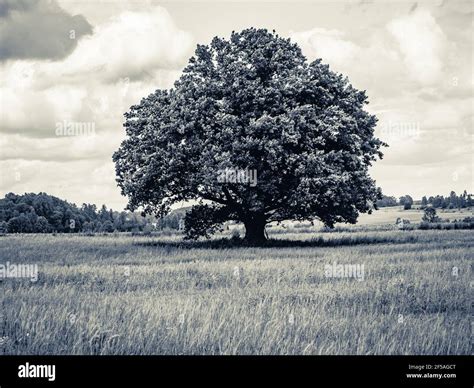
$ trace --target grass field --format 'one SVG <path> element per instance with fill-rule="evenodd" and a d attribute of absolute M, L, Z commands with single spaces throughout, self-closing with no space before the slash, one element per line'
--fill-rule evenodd
<path fill-rule="evenodd" d="M 217 248 L 212 244 L 175 244 L 172 236 L 166 242 L 155 237 L 52 235 L 9 235 L 0 237 L 0 262 L 39 264 L 39 278 L 36 283 L 26 279 L 3 279 L 0 283 L 0 354 L 471 354 L 471 267 L 474 256 L 474 232 L 467 230 L 437 231 L 375 231 L 291 235 L 291 240 L 305 240 L 299 244 L 287 245 L 276 240 L 272 248 Z M 364 279 L 325 277 L 325 264 L 363 264 Z"/>
<path fill-rule="evenodd" d="M 362 231 L 383 230 L 398 229 L 396 226 L 396 219 L 401 218 L 409 221 L 413 224 L 419 224 L 422 220 L 424 213 L 419 207 L 415 207 L 409 210 L 403 210 L 402 206 L 381 208 L 371 214 L 360 214 L 357 224 L 336 224 L 336 230 L 340 229 L 346 231 Z M 312 233 L 320 231 L 323 225 L 317 222 L 312 226 L 309 222 L 293 222 L 285 222 L 281 225 L 274 224 L 267 228 L 270 234 L 284 233 L 287 234 L 296 231 L 298 234 L 306 232 Z M 468 208 L 463 209 L 437 209 L 437 214 L 441 219 L 451 221 L 464 219 L 466 217 L 474 217 L 474 209 Z M 235 226 L 231 225 L 230 229 L 237 229 L 241 231 L 241 235 L 243 235 L 243 226 L 239 225 Z"/>

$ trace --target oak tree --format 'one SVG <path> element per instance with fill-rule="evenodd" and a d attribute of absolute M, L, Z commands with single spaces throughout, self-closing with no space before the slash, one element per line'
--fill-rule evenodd
<path fill-rule="evenodd" d="M 382 193 L 368 173 L 371 163 L 382 157 L 380 149 L 385 144 L 373 135 L 377 119 L 363 108 L 368 103 L 365 91 L 356 90 L 343 75 L 334 73 L 319 59 L 308 63 L 299 46 L 267 30 L 250 28 L 240 32 L 233 32 L 228 40 L 215 37 L 209 45 L 199 45 L 174 87 L 168 90 L 157 90 L 125 113 L 126 138 L 113 156 L 116 168 L 117 181 L 123 195 L 128 196 L 130 211 L 139 208 L 150 214 L 165 215 L 176 202 L 186 201 L 194 205 L 186 216 L 186 231 L 189 237 L 210 236 L 224 221 L 235 220 L 245 224 L 247 242 L 258 243 L 265 241 L 265 224 L 287 220 L 320 220 L 329 227 L 338 222 L 356 223 L 359 213 L 370 212 Z M 244 177 L 250 172 L 256 175 L 256 185 Z"/>

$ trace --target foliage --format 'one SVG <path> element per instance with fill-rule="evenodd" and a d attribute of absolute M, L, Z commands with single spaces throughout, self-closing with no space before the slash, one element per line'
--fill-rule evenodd
<path fill-rule="evenodd" d="M 405 196 L 400 197 L 399 202 L 404 208 L 404 210 L 408 210 L 411 209 L 412 206 L 414 201 L 413 202 L 413 198 L 409 195 L 405 195 Z"/>
<path fill-rule="evenodd" d="M 368 174 L 368 167 L 383 154 L 379 150 L 385 144 L 373 136 L 377 118 L 363 110 L 368 101 L 364 91 L 358 91 L 341 75 L 333 72 L 319 60 L 308 63 L 297 45 L 265 30 L 251 28 L 238 33 L 233 32 L 229 40 L 215 37 L 209 45 L 199 45 L 180 78 L 171 90 L 158 90 L 135 105 L 125 115 L 126 138 L 113 157 L 116 167 L 117 181 L 122 193 L 129 198 L 128 209 L 133 210 L 142 207 L 147 214 L 165 215 L 176 202 L 194 200 L 199 208 L 194 210 L 188 219 L 188 237 L 208 236 L 223 218 L 243 222 L 246 228 L 246 239 L 258 241 L 264 239 L 264 226 L 271 221 L 320 219 L 329 227 L 338 222 L 356 223 L 359 213 L 370 212 L 382 194 Z M 237 171 L 256 170 L 259 183 L 255 186 L 219 180 L 220 172 L 227 169 Z M 211 219 L 198 219 L 196 215 L 204 212 L 211 215 Z"/>
<path fill-rule="evenodd" d="M 424 210 L 424 214 L 422 218 L 422 221 L 430 223 L 437 222 L 439 221 L 439 217 L 437 216 L 436 209 L 432 207 L 426 207 Z"/>
<path fill-rule="evenodd" d="M 96 205 L 84 204 L 79 209 L 76 205 L 44 193 L 28 193 L 21 195 L 9 193 L 0 202 L 0 233 L 43 233 L 58 232 L 65 233 L 90 232 L 137 231 L 142 231 L 145 227 L 152 228 L 159 223 L 154 217 L 146 217 L 130 212 L 118 212 L 108 209 L 104 205 L 97 211 Z M 161 220 L 161 225 L 169 226 L 169 220 Z"/>
<path fill-rule="evenodd" d="M 398 202 L 396 198 L 392 196 L 390 196 L 382 195 L 382 198 L 378 200 L 377 200 L 376 204 L 378 208 L 394 206 L 398 206 Z"/>
<path fill-rule="evenodd" d="M 426 205 L 430 205 L 435 208 L 442 208 L 444 209 L 449 208 L 449 209 L 470 207 L 474 206 L 474 200 L 471 194 L 468 194 L 466 190 L 462 194 L 458 196 L 454 191 L 451 191 L 450 195 L 446 197 L 441 195 L 431 196 L 426 200 Z M 423 206 L 423 200 L 422 203 Z"/>

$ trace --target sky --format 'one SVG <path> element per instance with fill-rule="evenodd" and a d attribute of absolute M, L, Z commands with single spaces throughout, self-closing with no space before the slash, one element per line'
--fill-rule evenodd
<path fill-rule="evenodd" d="M 425 195 L 473 192 L 474 143 L 473 118 L 473 6 L 471 1 L 278 1 L 245 1 L 237 2 L 81 0 L 0 0 L 0 196 L 7 193 L 44 192 L 78 204 L 86 203 L 104 204 L 116 210 L 122 210 L 127 202 L 116 185 L 114 167 L 111 157 L 124 138 L 123 113 L 154 90 L 171 88 L 198 44 L 207 44 L 215 36 L 228 37 L 231 32 L 250 27 L 261 27 L 273 30 L 299 44 L 308 60 L 319 58 L 333 70 L 348 77 L 353 86 L 366 92 L 370 102 L 366 109 L 379 118 L 375 134 L 388 144 L 383 159 L 375 163 L 370 173 L 385 194 L 397 196 L 409 194 L 418 199 Z M 67 126 L 74 128 L 74 134 L 64 133 Z"/>

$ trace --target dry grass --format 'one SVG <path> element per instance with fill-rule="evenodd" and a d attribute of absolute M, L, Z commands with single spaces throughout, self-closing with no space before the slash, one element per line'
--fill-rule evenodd
<path fill-rule="evenodd" d="M 39 264 L 40 278 L 35 284 L 26 279 L 5 279 L 0 282 L 0 337 L 5 337 L 0 344 L 0 353 L 7 354 L 470 354 L 471 325 L 470 320 L 470 280 L 474 238 L 472 231 L 434 231 L 378 231 L 359 233 L 329 233 L 313 236 L 315 243 L 299 246 L 256 248 L 247 247 L 214 249 L 212 245 L 180 246 L 171 242 L 156 244 L 156 238 L 136 237 L 52 235 L 5 236 L 0 238 L 0 262 Z M 333 262 L 365 264 L 365 280 L 325 278 L 324 266 Z M 293 240 L 308 238 L 308 234 L 279 236 Z M 453 276 L 453 267 L 459 267 L 459 276 Z"/>

